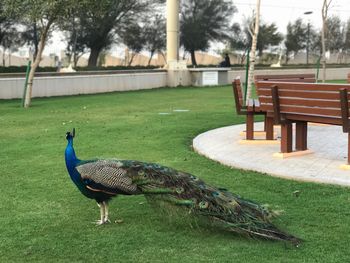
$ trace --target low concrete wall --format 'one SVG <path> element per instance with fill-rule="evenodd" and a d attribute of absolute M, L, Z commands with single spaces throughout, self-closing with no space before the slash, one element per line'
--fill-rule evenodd
<path fill-rule="evenodd" d="M 74 76 L 35 77 L 34 84 L 32 97 L 46 97 L 71 95 L 86 94 L 133 90 L 148 89 L 157 88 L 167 86 L 167 72 L 151 72 L 147 73 L 131 73 L 125 74 Z M 22 98 L 25 78 L 0 78 L 0 99 L 7 99 Z"/>
<path fill-rule="evenodd" d="M 261 75 L 286 74 L 308 74 L 313 73 L 317 74 L 315 69 L 286 69 L 280 68 L 282 69 L 273 69 L 255 70 L 255 74 L 257 75 Z M 350 68 L 330 68 L 326 70 L 326 78 L 329 80 L 342 80 L 347 79 L 347 74 L 350 73 Z M 246 74 L 244 70 L 240 70 L 236 71 L 232 70 L 228 72 L 228 83 L 231 83 L 233 79 L 235 79 L 239 75 L 241 79 L 244 83 L 245 81 L 245 74 Z M 321 70 L 320 69 L 319 75 L 319 79 L 322 78 L 323 71 Z"/>
<path fill-rule="evenodd" d="M 85 94 L 101 93 L 117 91 L 125 91 L 156 88 L 168 86 L 176 86 L 181 85 L 186 86 L 193 85 L 193 77 L 190 71 L 186 70 L 174 71 L 160 71 L 152 72 L 151 70 L 147 72 L 131 72 L 114 74 L 86 75 L 74 75 L 42 77 L 36 77 L 34 80 L 33 97 L 46 97 Z M 22 98 L 23 94 L 24 81 L 24 77 L 13 77 L 9 78 L 0 78 L 0 99 L 7 99 Z M 287 74 L 310 73 L 315 73 L 315 69 L 285 69 L 284 68 L 271 70 L 256 70 L 255 74 Z M 327 70 L 327 79 L 346 79 L 349 72 L 350 68 L 331 68 Z M 230 84 L 235 77 L 240 76 L 243 81 L 245 80 L 245 70 L 231 70 L 226 73 L 227 75 L 226 83 L 225 80 L 220 79 L 220 84 L 225 84 Z M 322 69 L 319 74 L 322 76 Z"/>

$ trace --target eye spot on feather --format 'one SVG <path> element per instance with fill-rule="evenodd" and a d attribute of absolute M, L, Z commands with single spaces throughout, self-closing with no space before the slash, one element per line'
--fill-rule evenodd
<path fill-rule="evenodd" d="M 165 183 L 164 179 L 160 179 L 162 178 L 158 179 L 158 183 L 160 184 L 164 184 Z"/>
<path fill-rule="evenodd" d="M 212 196 L 215 197 L 219 196 L 219 193 L 218 192 L 214 192 L 213 191 Z"/>
<path fill-rule="evenodd" d="M 176 189 L 176 193 L 180 194 L 184 192 L 184 188 L 183 187 L 179 187 L 177 188 Z"/>
<path fill-rule="evenodd" d="M 191 175 L 190 177 L 192 180 L 196 182 L 196 181 L 200 181 L 198 180 L 200 179 L 195 176 Z"/>
<path fill-rule="evenodd" d="M 205 209 L 208 208 L 209 204 L 209 203 L 205 201 L 201 201 L 199 204 L 199 208 L 201 209 Z"/>
<path fill-rule="evenodd" d="M 198 186 L 200 187 L 198 188 L 202 189 L 206 189 L 206 186 L 203 184 L 202 184 Z"/>
<path fill-rule="evenodd" d="M 140 176 L 147 177 L 144 171 L 143 170 L 139 170 L 141 171 L 138 171 L 138 175 Z"/>

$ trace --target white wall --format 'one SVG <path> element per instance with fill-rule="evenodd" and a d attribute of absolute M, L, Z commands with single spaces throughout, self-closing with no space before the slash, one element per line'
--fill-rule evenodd
<path fill-rule="evenodd" d="M 133 90 L 157 88 L 167 86 L 167 72 L 151 72 L 149 73 L 130 73 L 124 74 L 102 75 L 67 76 L 37 77 L 34 80 L 34 84 L 32 97 L 44 97 L 99 93 Z M 24 86 L 25 78 L 0 78 L 0 99 L 5 99 L 22 98 Z"/>
<path fill-rule="evenodd" d="M 187 86 L 191 85 L 191 72 L 187 71 L 178 71 L 144 72 L 113 74 L 89 75 L 56 76 L 46 77 L 36 77 L 34 80 L 33 97 L 43 97 L 87 94 L 111 92 L 116 91 L 124 91 L 156 88 L 168 86 L 176 86 L 180 85 Z M 7 99 L 22 98 L 25 79 L 22 77 L 17 78 L 0 78 L 0 99 Z M 256 74 L 287 74 L 316 73 L 314 69 L 277 69 L 271 70 L 256 70 Z M 349 72 L 350 68 L 332 68 L 327 70 L 327 79 L 346 79 Z M 227 84 L 230 84 L 235 77 L 240 76 L 242 81 L 245 81 L 245 70 L 230 70 L 227 74 Z M 320 76 L 323 73 L 321 69 Z"/>

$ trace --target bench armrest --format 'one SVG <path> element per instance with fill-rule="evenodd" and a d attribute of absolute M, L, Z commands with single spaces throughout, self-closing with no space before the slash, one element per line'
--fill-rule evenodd
<path fill-rule="evenodd" d="M 348 97 L 348 93 L 347 89 L 341 89 L 339 90 L 340 96 L 340 102 L 341 108 L 342 122 L 343 132 L 349 132 L 349 116 Z"/>
<path fill-rule="evenodd" d="M 273 106 L 273 111 L 275 124 L 281 124 L 283 121 L 281 117 L 280 108 L 279 98 L 278 93 L 278 86 L 275 85 L 271 87 L 272 100 Z"/>

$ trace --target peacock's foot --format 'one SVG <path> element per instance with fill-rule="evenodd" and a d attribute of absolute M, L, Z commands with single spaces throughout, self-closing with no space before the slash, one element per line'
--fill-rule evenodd
<path fill-rule="evenodd" d="M 96 226 L 103 225 L 111 222 L 110 221 L 109 219 L 108 219 L 106 220 L 98 220 L 92 223 L 96 225 L 98 225 Z"/>

